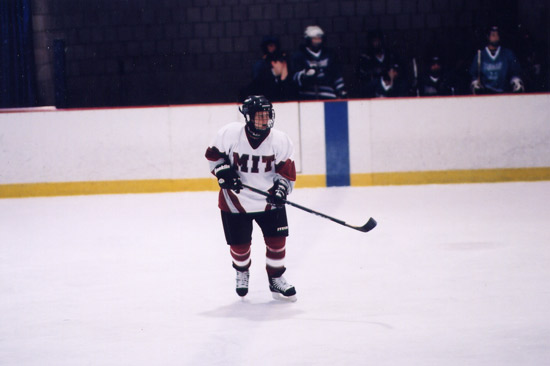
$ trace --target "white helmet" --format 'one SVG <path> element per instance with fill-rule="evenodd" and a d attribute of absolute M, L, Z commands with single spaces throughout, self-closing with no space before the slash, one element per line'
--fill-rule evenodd
<path fill-rule="evenodd" d="M 315 25 L 311 25 L 307 27 L 306 28 L 304 32 L 304 38 L 313 38 L 320 37 L 320 38 L 324 36 L 324 32 L 319 26 Z"/>

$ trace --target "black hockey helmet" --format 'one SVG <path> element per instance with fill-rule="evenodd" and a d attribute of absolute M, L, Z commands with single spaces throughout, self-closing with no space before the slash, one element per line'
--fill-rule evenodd
<path fill-rule="evenodd" d="M 367 37 L 367 41 L 369 45 L 376 39 L 380 41 L 383 45 L 385 38 L 384 33 L 380 30 L 376 29 L 368 32 Z"/>
<path fill-rule="evenodd" d="M 373 30 L 368 32 L 367 39 L 367 50 L 376 52 L 385 48 L 385 38 L 384 33 L 380 30 Z"/>
<path fill-rule="evenodd" d="M 269 35 L 263 37 L 262 41 L 260 46 L 263 54 L 265 55 L 270 53 L 267 46 L 271 44 L 274 45 L 276 51 L 280 49 L 280 43 L 279 39 L 275 36 Z"/>
<path fill-rule="evenodd" d="M 254 123 L 255 113 L 262 111 L 269 111 L 269 116 L 268 129 L 273 127 L 275 115 L 272 104 L 265 96 L 261 95 L 255 95 L 249 96 L 244 100 L 242 107 L 238 109 L 244 116 L 246 121 L 249 126 L 255 130 Z"/>
<path fill-rule="evenodd" d="M 268 64 L 272 63 L 270 62 L 281 61 L 287 61 L 287 55 L 285 51 L 277 50 L 276 51 L 272 53 L 267 55 L 265 59 Z"/>
<path fill-rule="evenodd" d="M 496 25 L 495 25 L 488 27 L 485 32 L 485 34 L 486 40 L 488 44 L 494 47 L 496 47 L 500 46 L 502 36 L 500 28 Z M 496 33 L 497 37 L 496 38 L 492 37 L 493 33 Z"/>
<path fill-rule="evenodd" d="M 490 25 L 492 26 L 488 26 L 485 30 L 485 36 L 488 37 L 489 37 L 492 32 L 496 32 L 500 35 L 499 36 L 501 35 L 501 31 L 498 25 Z"/>

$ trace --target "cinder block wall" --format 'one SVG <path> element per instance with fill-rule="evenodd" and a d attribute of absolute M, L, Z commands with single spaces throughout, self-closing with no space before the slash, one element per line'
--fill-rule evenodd
<path fill-rule="evenodd" d="M 476 30 L 496 19 L 508 27 L 518 24 L 518 0 L 274 0 L 33 0 L 32 4 L 36 66 L 40 105 L 54 105 L 53 59 L 52 44 L 56 38 L 66 41 L 66 59 L 68 102 L 70 107 L 176 104 L 237 101 L 238 90 L 250 81 L 251 64 L 260 57 L 259 43 L 264 35 L 273 34 L 279 36 L 284 49 L 295 51 L 302 41 L 303 28 L 311 24 L 319 24 L 326 32 L 329 45 L 337 50 L 343 62 L 345 78 L 352 97 L 354 88 L 354 73 L 360 49 L 365 47 L 368 30 L 379 29 L 384 31 L 390 44 L 403 58 L 422 57 L 427 48 L 437 45 L 452 62 L 451 67 L 461 69 L 469 61 L 478 41 Z M 545 29 L 545 19 L 532 14 L 548 12 L 548 2 L 536 2 L 538 6 L 521 8 L 523 17 L 529 21 L 528 27 Z"/>

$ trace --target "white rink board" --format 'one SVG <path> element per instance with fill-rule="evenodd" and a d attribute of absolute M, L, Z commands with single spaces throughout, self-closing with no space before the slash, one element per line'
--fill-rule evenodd
<path fill-rule="evenodd" d="M 103 181 L 107 180 L 182 179 L 211 177 L 204 158 L 205 150 L 219 128 L 227 123 L 244 120 L 236 104 L 52 111 L 42 110 L 32 112 L 0 113 L 0 184 Z M 360 173 L 517 168 L 550 166 L 550 94 L 488 97 L 418 98 L 363 100 L 352 100 L 348 102 L 350 167 L 352 174 Z M 297 171 L 304 175 L 326 175 L 324 106 L 322 102 L 274 103 L 276 114 L 275 127 L 287 133 L 294 142 Z"/>
<path fill-rule="evenodd" d="M 540 95 L 499 96 L 440 98 L 405 98 L 398 101 L 387 99 L 349 101 L 350 159 L 351 173 L 489 169 L 533 167 L 550 167 L 550 95 Z"/>
<path fill-rule="evenodd" d="M 0 139 L 2 146 L 0 153 L 0 184 L 85 181 L 159 179 L 205 178 L 211 176 L 204 155 L 207 147 L 214 137 L 218 129 L 227 123 L 244 120 L 236 105 L 194 106 L 137 108 L 11 113 L 0 114 Z M 286 132 L 298 146 L 299 139 L 298 103 L 276 103 L 276 127 Z M 295 157 L 300 170 L 300 148 L 296 146 Z"/>
<path fill-rule="evenodd" d="M 299 118 L 301 129 L 301 138 L 298 148 L 301 148 L 302 163 L 302 173 L 307 174 L 320 174 L 324 175 L 326 171 L 325 127 L 324 118 L 324 104 L 316 102 L 307 102 L 305 103 L 300 103 L 299 108 L 300 113 Z"/>

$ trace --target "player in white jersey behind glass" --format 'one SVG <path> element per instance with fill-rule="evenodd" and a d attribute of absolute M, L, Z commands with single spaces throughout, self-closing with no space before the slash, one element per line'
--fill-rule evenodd
<path fill-rule="evenodd" d="M 296 289 L 286 281 L 283 275 L 286 269 L 284 262 L 286 239 L 288 235 L 288 225 L 284 201 L 293 188 L 297 176 L 293 159 L 293 144 L 286 134 L 273 128 L 275 113 L 271 103 L 263 96 L 249 96 L 244 102 L 240 111 L 245 117 L 246 123 L 231 123 L 220 129 L 205 154 L 212 172 L 217 178 L 220 186 L 219 205 L 225 236 L 236 272 L 236 293 L 243 298 L 248 293 L 251 259 L 251 247 L 253 220 L 257 223 L 262 231 L 266 247 L 266 267 L 270 289 L 275 299 L 283 298 L 295 301 Z M 268 199 L 243 187 L 243 183 L 270 193 Z"/>

